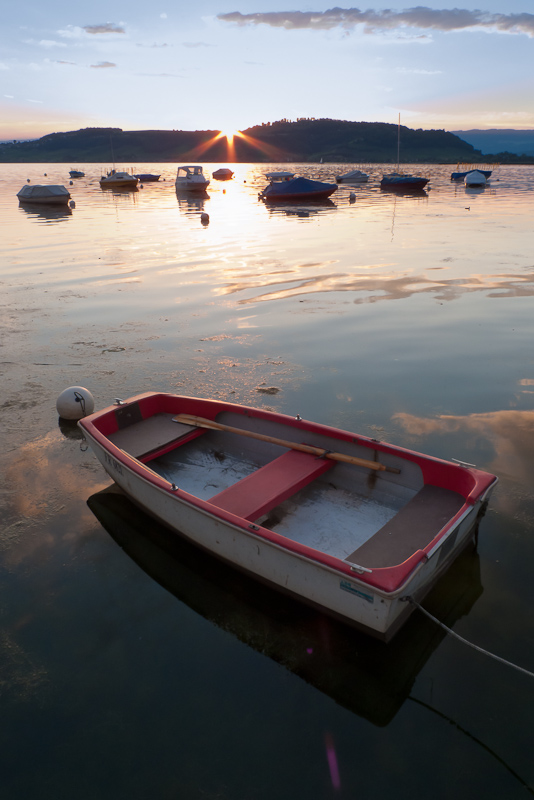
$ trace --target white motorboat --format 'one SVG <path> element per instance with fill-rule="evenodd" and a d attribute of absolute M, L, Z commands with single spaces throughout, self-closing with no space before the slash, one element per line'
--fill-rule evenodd
<path fill-rule="evenodd" d="M 187 166 L 180 166 L 177 171 L 177 175 L 175 183 L 176 190 L 185 191 L 202 192 L 206 190 L 210 182 L 204 175 L 202 166 L 198 165 L 189 165 Z"/>

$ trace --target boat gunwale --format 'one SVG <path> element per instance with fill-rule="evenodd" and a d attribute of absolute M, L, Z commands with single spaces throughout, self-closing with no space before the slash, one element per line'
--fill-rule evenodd
<path fill-rule="evenodd" d="M 369 438 L 308 420 L 297 420 L 287 415 L 223 401 L 189 397 L 160 392 L 147 392 L 122 401 L 120 406 L 112 405 L 81 419 L 77 424 L 108 456 L 157 490 L 208 515 L 236 528 L 246 534 L 263 540 L 287 552 L 349 578 L 390 598 L 400 594 L 417 571 L 436 553 L 447 538 L 473 510 L 475 505 L 482 504 L 497 481 L 496 477 L 488 473 Z M 400 564 L 376 568 L 360 573 L 358 565 L 295 541 L 227 511 L 180 488 L 161 476 L 140 460 L 114 444 L 108 437 L 113 431 L 104 432 L 96 425 L 111 420 L 117 425 L 115 412 L 120 408 L 145 401 L 156 405 L 148 417 L 156 413 L 157 401 L 162 398 L 210 405 L 216 410 L 212 417 L 224 411 L 237 413 L 263 419 L 280 422 L 300 430 L 319 433 L 343 441 L 362 444 L 384 453 L 389 453 L 421 465 L 445 466 L 457 474 L 470 475 L 473 482 L 472 490 L 464 495 L 464 503 L 425 547 L 417 550 Z M 146 509 L 153 514 L 157 514 L 154 510 Z"/>

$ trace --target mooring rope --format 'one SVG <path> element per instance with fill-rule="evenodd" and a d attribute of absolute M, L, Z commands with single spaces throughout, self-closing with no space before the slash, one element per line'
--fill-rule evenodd
<path fill-rule="evenodd" d="M 410 596 L 407 596 L 401 599 L 409 602 L 420 610 L 425 615 L 450 635 L 464 644 L 489 657 L 497 661 L 515 669 L 533 678 L 534 678 L 534 672 L 528 670 L 502 658 L 478 646 L 462 637 L 455 632 L 432 615 Z"/>

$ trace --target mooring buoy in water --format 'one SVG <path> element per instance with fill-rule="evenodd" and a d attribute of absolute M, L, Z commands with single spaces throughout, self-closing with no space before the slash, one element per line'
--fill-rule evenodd
<path fill-rule="evenodd" d="M 71 386 L 64 390 L 57 399 L 56 404 L 56 408 L 59 415 L 62 419 L 69 420 L 78 420 L 94 412 L 94 399 L 90 391 L 83 387 L 79 386 Z"/>
<path fill-rule="evenodd" d="M 204 212 L 202 212 L 200 216 L 202 224 L 204 225 L 208 225 L 210 220 L 209 215 L 208 213 Z"/>

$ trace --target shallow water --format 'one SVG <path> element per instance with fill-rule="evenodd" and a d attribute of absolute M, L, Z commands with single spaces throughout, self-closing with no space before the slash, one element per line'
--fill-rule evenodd
<path fill-rule="evenodd" d="M 135 164 L 135 172 L 161 172 L 162 178 L 132 194 L 100 190 L 101 165 L 81 165 L 87 177 L 72 181 L 73 209 L 57 212 L 20 208 L 15 194 L 26 181 L 69 184 L 68 165 L 4 165 L 0 165 L 1 417 L 3 433 L 0 553 L 0 681 L 2 796 L 8 798 L 227 798 L 233 800 L 386 796 L 518 798 L 534 794 L 531 734 L 534 679 L 464 646 L 418 614 L 387 648 L 275 595 L 181 544 L 170 544 L 166 533 L 112 494 L 99 492 L 111 484 L 72 426 L 59 425 L 54 401 L 66 386 L 86 385 L 98 406 L 151 389 L 231 399 L 352 429 L 445 458 L 458 458 L 493 472 L 501 479 L 480 529 L 477 554 L 466 554 L 424 604 L 462 636 L 516 664 L 534 671 L 533 585 L 534 327 L 533 195 L 534 167 L 498 167 L 485 190 L 469 190 L 450 181 L 451 166 L 420 167 L 431 179 L 428 192 L 410 197 L 380 191 L 378 166 L 366 186 L 340 188 L 325 205 L 268 207 L 258 199 L 266 170 L 290 165 L 236 165 L 232 182 L 211 182 L 206 200 L 176 197 L 174 164 Z M 329 180 L 350 165 L 293 165 L 302 175 Z"/>

